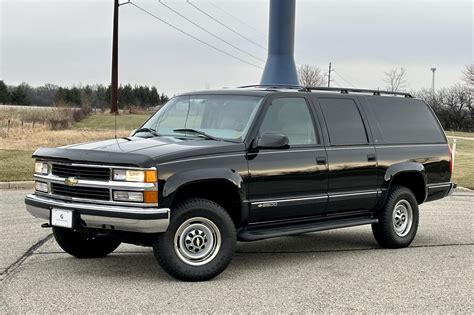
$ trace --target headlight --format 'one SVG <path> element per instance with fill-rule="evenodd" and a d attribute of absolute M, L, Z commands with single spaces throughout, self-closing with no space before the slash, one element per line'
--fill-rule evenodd
<path fill-rule="evenodd" d="M 48 191 L 48 184 L 44 182 L 42 182 L 36 181 L 35 184 L 35 190 L 38 191 L 47 193 Z"/>
<path fill-rule="evenodd" d="M 134 202 L 153 203 L 158 203 L 158 192 L 156 191 L 146 191 L 142 192 L 138 191 L 120 191 L 114 190 L 113 193 L 113 200 L 116 201 Z"/>
<path fill-rule="evenodd" d="M 122 191 L 113 191 L 113 198 L 115 201 L 119 201 L 138 202 L 143 202 L 143 192 Z"/>
<path fill-rule="evenodd" d="M 157 174 L 155 170 L 134 170 L 118 169 L 114 169 L 113 172 L 113 180 L 116 181 L 139 182 L 156 182 L 157 180 Z"/>
<path fill-rule="evenodd" d="M 41 174 L 45 175 L 48 174 L 48 164 L 44 162 L 39 161 L 35 161 L 35 173 L 37 174 Z"/>

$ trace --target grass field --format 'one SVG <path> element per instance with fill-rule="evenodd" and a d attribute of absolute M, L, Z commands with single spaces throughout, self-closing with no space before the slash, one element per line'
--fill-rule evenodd
<path fill-rule="evenodd" d="M 94 114 L 73 125 L 71 129 L 66 130 L 54 131 L 39 127 L 31 128 L 12 128 L 7 138 L 0 138 L 0 181 L 31 180 L 33 171 L 33 161 L 30 156 L 37 147 L 55 147 L 68 144 L 113 138 L 114 134 L 115 116 L 110 114 Z M 457 144 L 454 171 L 454 181 L 461 186 L 474 189 L 474 141 L 458 139 Z M 127 136 L 131 130 L 138 127 L 149 118 L 151 114 L 122 114 L 117 116 L 117 136 Z M 474 138 L 474 133 L 447 131 L 447 136 L 453 136 Z M 452 146 L 453 139 L 448 139 Z"/>
<path fill-rule="evenodd" d="M 34 128 L 27 126 L 9 129 L 7 138 L 0 137 L 0 181 L 8 181 L 31 180 L 33 172 L 33 160 L 31 157 L 32 153 L 39 147 L 55 147 L 69 144 L 114 138 L 114 134 L 115 116 L 110 114 L 95 114 L 89 116 L 78 123 L 74 123 L 71 129 L 54 131 L 50 130 L 43 126 L 38 126 Z M 117 136 L 126 136 L 134 129 L 140 126 L 152 114 L 122 114 L 117 116 Z"/>
<path fill-rule="evenodd" d="M 474 133 L 457 133 L 447 132 L 447 136 L 451 136 L 466 137 L 473 138 L 472 140 L 457 139 L 456 150 L 455 154 L 454 167 L 454 181 L 459 185 L 467 188 L 474 189 L 474 138 Z M 448 138 L 450 144 L 453 148 L 453 138 Z"/>
<path fill-rule="evenodd" d="M 114 129 L 115 123 L 115 119 L 114 115 L 108 114 L 97 114 L 89 116 L 77 123 L 73 124 L 73 129 L 82 129 L 95 130 L 110 129 Z M 141 126 L 152 114 L 122 114 L 117 116 L 117 129 L 132 130 Z"/>
<path fill-rule="evenodd" d="M 0 181 L 9 181 L 28 180 L 32 180 L 33 168 L 33 162 L 31 156 L 32 151 L 14 150 L 6 150 L 0 149 Z"/>

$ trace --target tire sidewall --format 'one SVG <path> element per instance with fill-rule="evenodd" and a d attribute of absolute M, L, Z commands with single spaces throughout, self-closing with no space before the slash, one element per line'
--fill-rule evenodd
<path fill-rule="evenodd" d="M 234 253 L 236 244 L 236 234 L 234 225 L 230 217 L 223 208 L 216 204 L 206 200 L 193 200 L 178 205 L 171 217 L 170 224 L 166 232 L 158 235 L 153 242 L 154 251 L 158 260 L 164 269 L 173 276 L 185 281 L 195 281 L 206 280 L 214 277 L 224 270 L 230 261 Z M 206 264 L 199 266 L 193 266 L 186 263 L 180 259 L 176 252 L 174 247 L 175 235 L 179 227 L 186 221 L 196 217 L 202 217 L 211 221 L 218 227 L 221 238 L 221 243 L 218 252 L 214 258 Z"/>
<path fill-rule="evenodd" d="M 419 221 L 419 213 L 418 204 L 416 199 L 412 192 L 408 189 L 403 187 L 398 187 L 395 194 L 391 196 L 386 206 L 384 218 L 385 222 L 383 223 L 391 227 L 388 229 L 391 238 L 397 246 L 395 247 L 405 247 L 409 245 L 413 240 L 417 232 Z M 393 218 L 392 218 L 395 205 L 401 200 L 403 199 L 409 202 L 411 206 L 412 210 L 412 217 L 413 215 L 412 224 L 410 230 L 405 236 L 399 236 L 396 232 L 393 226 Z"/>

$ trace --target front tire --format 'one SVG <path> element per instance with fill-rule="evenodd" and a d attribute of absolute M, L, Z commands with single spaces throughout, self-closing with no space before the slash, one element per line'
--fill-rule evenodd
<path fill-rule="evenodd" d="M 230 216 L 220 205 L 208 200 L 195 198 L 186 200 L 173 209 L 170 224 L 166 232 L 157 235 L 153 242 L 153 248 L 156 259 L 162 268 L 170 275 L 180 280 L 187 281 L 202 281 L 212 279 L 221 273 L 231 262 L 236 246 L 236 233 L 234 224 Z"/>
<path fill-rule="evenodd" d="M 103 257 L 111 253 L 119 246 L 121 242 L 106 236 L 99 236 L 80 232 L 65 228 L 53 227 L 53 234 L 57 243 L 64 251 L 73 256 L 79 258 L 98 258 Z"/>
<path fill-rule="evenodd" d="M 419 218 L 419 210 L 417 201 L 412 191 L 406 187 L 400 186 L 396 186 L 391 189 L 385 205 L 378 216 L 379 222 L 372 225 L 373 234 L 376 240 L 382 247 L 389 248 L 401 248 L 408 247 L 415 237 L 418 228 Z"/>

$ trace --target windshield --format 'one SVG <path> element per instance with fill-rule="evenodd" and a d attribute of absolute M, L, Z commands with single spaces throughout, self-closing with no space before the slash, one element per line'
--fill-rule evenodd
<path fill-rule="evenodd" d="M 185 136 L 198 137 L 202 137 L 202 133 L 212 137 L 225 140 L 241 141 L 245 136 L 263 97 L 232 95 L 191 95 L 189 96 L 180 96 L 172 99 L 143 125 L 141 131 L 148 128 L 153 130 L 158 134 L 162 136 L 172 136 L 181 137 Z M 193 132 L 190 130 L 183 131 L 178 129 L 193 129 L 199 132 Z"/>

